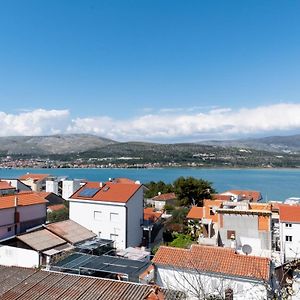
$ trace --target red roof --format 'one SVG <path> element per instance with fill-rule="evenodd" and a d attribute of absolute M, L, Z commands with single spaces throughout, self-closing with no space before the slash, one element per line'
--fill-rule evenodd
<path fill-rule="evenodd" d="M 144 211 L 144 220 L 151 220 L 155 222 L 156 221 L 161 217 L 163 213 L 162 212 L 158 212 L 153 209 L 154 208 L 148 207 L 150 208 L 145 208 Z"/>
<path fill-rule="evenodd" d="M 19 179 L 24 181 L 28 180 L 39 181 L 46 179 L 48 176 L 49 178 L 49 174 L 39 174 L 30 173 L 23 175 L 19 177 Z"/>
<path fill-rule="evenodd" d="M 62 204 L 57 204 L 55 205 L 51 205 L 47 207 L 47 210 L 49 210 L 53 212 L 54 211 L 58 211 L 66 208 L 66 206 Z"/>
<path fill-rule="evenodd" d="M 11 185 L 10 183 L 6 181 L 1 181 L 0 179 L 0 190 L 15 189 L 15 187 L 11 186 Z"/>
<path fill-rule="evenodd" d="M 190 249 L 186 249 L 161 246 L 156 253 L 152 261 L 157 265 L 164 265 L 169 267 L 186 268 L 202 272 L 220 273 L 232 276 L 244 277 L 259 280 L 269 280 L 270 270 L 270 260 L 267 258 L 252 256 L 248 256 L 240 254 L 236 254 L 233 249 L 219 247 L 198 245 L 193 244 Z"/>
<path fill-rule="evenodd" d="M 17 197 L 18 202 L 18 206 L 24 206 L 40 204 L 46 204 L 48 201 L 41 197 L 37 194 L 32 192 L 33 193 L 25 193 L 14 195 L 5 196 L 1 197 L 0 202 L 0 209 L 2 209 L 11 208 L 15 206 L 15 198 Z"/>
<path fill-rule="evenodd" d="M 212 199 L 216 200 L 225 201 L 230 201 L 231 199 L 231 195 L 214 194 L 213 194 L 212 197 Z"/>
<path fill-rule="evenodd" d="M 101 185 L 101 182 L 88 182 L 71 196 L 70 199 L 91 200 L 93 201 L 116 202 L 126 203 L 138 190 L 142 186 L 141 184 L 123 183 L 119 183 L 115 181 L 107 182 Z M 90 197 L 84 196 L 79 195 L 86 189 L 97 189 L 97 191 L 94 195 Z"/>
<path fill-rule="evenodd" d="M 186 218 L 191 219 L 202 219 L 203 217 L 203 207 L 201 207 L 193 206 L 190 210 L 186 217 Z"/>
<path fill-rule="evenodd" d="M 229 193 L 235 195 L 239 195 L 242 199 L 251 201 L 256 202 L 262 199 L 262 196 L 260 192 L 259 191 L 245 190 L 230 190 L 224 193 Z"/>
<path fill-rule="evenodd" d="M 165 201 L 172 200 L 176 199 L 176 197 L 175 193 L 164 193 L 166 194 L 161 194 L 154 197 L 152 199 L 156 201 Z"/>
<path fill-rule="evenodd" d="M 279 217 L 281 222 L 287 222 L 296 223 L 300 223 L 300 206 L 298 205 L 280 205 L 279 208 Z"/>

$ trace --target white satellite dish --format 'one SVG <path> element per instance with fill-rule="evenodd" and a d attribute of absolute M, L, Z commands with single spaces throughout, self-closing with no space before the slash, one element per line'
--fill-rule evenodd
<path fill-rule="evenodd" d="M 245 243 L 242 247 L 242 252 L 247 255 L 251 253 L 252 251 L 252 247 L 250 245 L 246 244 Z"/>

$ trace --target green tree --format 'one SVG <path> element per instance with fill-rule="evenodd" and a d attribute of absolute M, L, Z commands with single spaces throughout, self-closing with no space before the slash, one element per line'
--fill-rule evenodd
<path fill-rule="evenodd" d="M 51 212 L 47 214 L 47 219 L 50 223 L 57 222 L 69 219 L 69 211 L 67 207 L 64 208 L 60 210 Z"/>
<path fill-rule="evenodd" d="M 173 184 L 175 191 L 176 195 L 180 201 L 180 205 L 190 205 L 194 204 L 200 206 L 202 206 L 204 199 L 211 199 L 211 194 L 215 193 L 214 189 L 211 182 L 202 179 L 198 179 L 191 177 L 186 177 L 182 177 L 182 176 L 175 180 Z"/>
<path fill-rule="evenodd" d="M 159 191 L 161 193 L 167 193 L 174 192 L 174 188 L 171 184 L 167 184 L 162 181 L 158 181 L 158 182 L 151 181 L 150 183 L 145 184 L 145 185 L 149 190 L 145 192 L 145 198 L 152 198 L 157 195 L 158 195 Z"/>

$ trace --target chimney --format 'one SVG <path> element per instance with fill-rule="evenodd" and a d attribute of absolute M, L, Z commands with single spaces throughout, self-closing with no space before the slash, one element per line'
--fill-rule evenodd
<path fill-rule="evenodd" d="M 158 192 L 159 197 L 161 194 L 161 192 Z"/>
<path fill-rule="evenodd" d="M 101 188 L 103 187 L 103 183 L 101 181 L 99 184 L 100 189 Z"/>

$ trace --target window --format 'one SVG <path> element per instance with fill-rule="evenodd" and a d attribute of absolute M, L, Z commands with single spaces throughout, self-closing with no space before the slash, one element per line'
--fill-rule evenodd
<path fill-rule="evenodd" d="M 227 288 L 225 291 L 225 300 L 233 300 L 233 290 L 231 288 Z"/>
<path fill-rule="evenodd" d="M 234 230 L 227 230 L 227 239 L 233 239 L 231 238 L 235 239 L 236 235 Z"/>
<path fill-rule="evenodd" d="M 213 207 L 210 207 L 210 212 L 209 210 L 210 215 L 215 215 L 215 212 L 213 211 L 215 211 Z"/>
<path fill-rule="evenodd" d="M 102 212 L 100 211 L 94 211 L 94 220 L 98 220 L 98 221 L 102 220 Z"/>
<path fill-rule="evenodd" d="M 118 234 L 110 234 L 110 239 L 114 241 L 116 241 L 118 237 Z"/>
<path fill-rule="evenodd" d="M 286 242 L 292 242 L 292 236 L 286 236 L 285 238 Z"/>
<path fill-rule="evenodd" d="M 117 213 L 110 213 L 110 221 L 113 222 L 118 222 L 118 218 L 119 214 Z"/>
<path fill-rule="evenodd" d="M 7 230 L 7 232 L 11 232 L 12 231 L 12 227 L 8 227 Z"/>
<path fill-rule="evenodd" d="M 286 222 L 285 227 L 287 227 L 291 228 L 292 226 L 292 224 L 291 223 L 287 223 Z"/>

